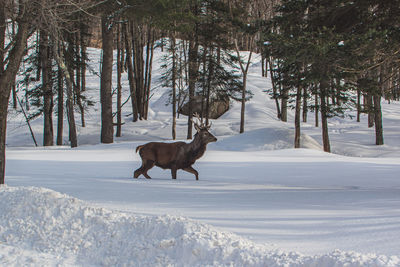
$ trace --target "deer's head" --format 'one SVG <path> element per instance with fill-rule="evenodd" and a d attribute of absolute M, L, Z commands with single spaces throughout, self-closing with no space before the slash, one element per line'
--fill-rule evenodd
<path fill-rule="evenodd" d="M 193 117 L 194 118 L 198 119 L 196 120 L 192 119 L 192 121 L 197 132 L 195 136 L 195 138 L 200 138 L 201 142 L 205 144 L 212 142 L 216 142 L 217 140 L 217 138 L 209 132 L 210 127 L 211 129 L 211 124 L 207 125 L 205 125 L 203 121 L 202 121 L 197 113 L 195 113 Z"/>

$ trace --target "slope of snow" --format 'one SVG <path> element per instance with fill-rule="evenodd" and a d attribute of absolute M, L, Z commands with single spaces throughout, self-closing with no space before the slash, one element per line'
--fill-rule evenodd
<path fill-rule="evenodd" d="M 0 224 L 7 227 L 0 227 L 0 238 L 6 245 L 1 245 L 0 263 L 17 266 L 27 260 L 34 266 L 45 263 L 66 265 L 105 266 L 252 266 L 357 266 L 363 265 L 376 266 L 396 266 L 400 261 L 397 257 L 378 256 L 373 254 L 365 255 L 335 251 L 330 254 L 313 257 L 304 256 L 298 253 L 287 253 L 264 245 L 260 245 L 234 235 L 183 217 L 167 216 L 138 216 L 91 206 L 75 198 L 46 189 L 30 187 L 4 187 L 0 188 L 0 202 L 9 204 L 0 211 Z M 13 252 L 14 247 L 18 248 L 17 253 Z"/>
<path fill-rule="evenodd" d="M 0 207 L 0 265 L 15 266 L 69 266 L 73 265 L 96 266 L 167 266 L 227 266 L 400 266 L 400 137 L 400 102 L 383 103 L 383 114 L 385 146 L 374 146 L 374 129 L 367 127 L 366 116 L 362 116 L 360 124 L 350 119 L 333 118 L 329 120 L 329 131 L 333 154 L 321 152 L 321 128 L 314 128 L 314 114 L 309 112 L 308 123 L 302 123 L 301 149 L 293 149 L 294 129 L 293 111 L 289 111 L 288 124 L 276 119 L 275 104 L 263 91 L 271 86 L 268 78 L 260 77 L 260 56 L 253 56 L 254 63 L 249 70 L 248 87 L 255 95 L 246 105 L 245 133 L 239 136 L 240 103 L 232 102 L 231 109 L 218 120 L 213 120 L 212 131 L 218 138 L 218 142 L 209 145 L 206 154 L 193 166 L 199 171 L 200 180 L 195 182 L 193 174 L 179 171 L 177 180 L 171 180 L 170 172 L 155 168 L 149 171 L 153 180 L 131 178 L 133 171 L 140 166 L 140 157 L 133 151 L 137 145 L 156 140 L 171 141 L 171 106 L 167 105 L 168 91 L 159 84 L 161 52 L 156 50 L 152 83 L 154 87 L 147 121 L 132 122 L 130 102 L 124 106 L 122 136 L 109 145 L 100 144 L 100 108 L 98 103 L 86 111 L 86 127 L 79 126 L 80 118 L 76 113 L 79 148 L 68 148 L 68 128 L 65 120 L 64 135 L 64 146 L 35 148 L 22 115 L 11 110 L 8 118 L 6 186 L 0 187 L 0 201 L 7 204 Z M 99 102 L 99 78 L 95 75 L 88 75 L 86 97 Z M 31 122 L 39 146 L 42 141 L 43 119 L 39 117 Z M 186 139 L 187 118 L 181 115 L 177 122 L 178 140 Z M 90 48 L 93 69 L 98 71 L 99 51 Z M 123 87 L 125 100 L 129 94 L 127 77 L 123 76 Z"/>

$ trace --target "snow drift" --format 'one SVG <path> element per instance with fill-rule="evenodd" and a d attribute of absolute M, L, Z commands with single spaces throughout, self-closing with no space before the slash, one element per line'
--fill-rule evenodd
<path fill-rule="evenodd" d="M 4 203 L 0 212 L 0 264 L 10 266 L 47 264 L 47 265 L 124 266 L 318 266 L 395 266 L 400 264 L 400 259 L 395 256 L 390 257 L 337 251 L 325 255 L 309 257 L 295 252 L 288 253 L 275 249 L 270 246 L 258 244 L 238 236 L 186 218 L 171 216 L 142 216 L 99 208 L 72 197 L 48 189 L 33 187 L 15 187 L 1 186 L 0 191 L 0 203 Z"/>
<path fill-rule="evenodd" d="M 217 143 L 210 144 L 210 147 L 223 150 L 234 151 L 249 151 L 268 150 L 291 149 L 294 145 L 294 133 L 292 129 L 279 127 L 275 128 L 264 128 L 247 131 L 240 135 L 236 135 L 230 136 L 218 141 Z M 301 148 L 306 148 L 318 150 L 321 150 L 321 146 L 312 138 L 305 134 L 301 134 Z M 216 132 L 220 132 L 220 128 L 216 128 Z"/>

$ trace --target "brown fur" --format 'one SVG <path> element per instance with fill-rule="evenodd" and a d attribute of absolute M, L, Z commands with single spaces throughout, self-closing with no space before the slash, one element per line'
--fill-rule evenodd
<path fill-rule="evenodd" d="M 191 167 L 195 162 L 198 159 L 205 153 L 207 144 L 210 142 L 214 142 L 218 140 L 208 131 L 208 127 L 202 127 L 195 125 L 197 132 L 192 142 L 191 143 L 179 142 L 170 143 L 156 142 L 151 142 L 137 147 L 136 150 L 142 158 L 142 165 L 134 173 L 134 178 L 138 178 L 142 174 L 148 179 L 152 178 L 146 172 L 155 165 L 164 169 L 171 169 L 172 178 L 176 180 L 176 174 L 178 169 L 182 169 L 195 175 L 198 181 L 198 172 Z"/>

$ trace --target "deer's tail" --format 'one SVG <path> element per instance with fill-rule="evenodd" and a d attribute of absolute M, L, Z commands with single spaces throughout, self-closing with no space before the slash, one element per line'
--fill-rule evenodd
<path fill-rule="evenodd" d="M 139 153 L 137 152 L 141 150 L 139 149 L 141 149 L 145 146 L 143 145 L 139 145 L 141 146 L 137 146 L 136 151 L 136 153 Z"/>

